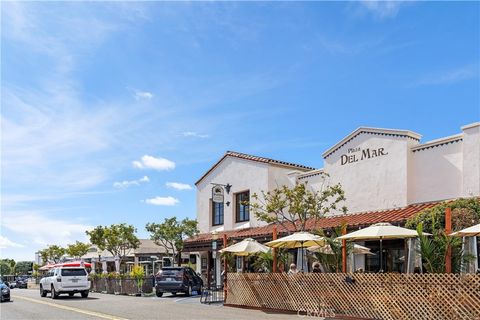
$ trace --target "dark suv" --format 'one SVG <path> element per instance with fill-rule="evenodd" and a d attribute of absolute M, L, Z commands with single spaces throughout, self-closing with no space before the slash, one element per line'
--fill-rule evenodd
<path fill-rule="evenodd" d="M 182 292 L 189 296 L 191 295 L 193 291 L 197 291 L 198 294 L 201 294 L 203 284 L 203 280 L 189 267 L 165 267 L 156 274 L 155 281 L 155 285 L 156 293 L 157 297 L 162 297 L 163 293 L 168 292 L 175 294 L 179 292 Z"/>
<path fill-rule="evenodd" d="M 19 276 L 16 280 L 16 288 L 23 288 L 27 289 L 28 285 L 28 276 Z"/>

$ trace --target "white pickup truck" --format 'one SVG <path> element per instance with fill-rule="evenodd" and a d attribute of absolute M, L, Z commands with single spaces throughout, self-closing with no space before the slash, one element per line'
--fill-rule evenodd
<path fill-rule="evenodd" d="M 52 299 L 56 299 L 61 294 L 67 294 L 72 297 L 76 293 L 81 293 L 82 298 L 87 298 L 89 293 L 90 286 L 90 282 L 88 279 L 88 274 L 84 267 L 58 267 L 49 271 L 46 277 L 42 278 L 40 282 L 40 293 L 41 297 L 45 297 L 49 291 Z"/>

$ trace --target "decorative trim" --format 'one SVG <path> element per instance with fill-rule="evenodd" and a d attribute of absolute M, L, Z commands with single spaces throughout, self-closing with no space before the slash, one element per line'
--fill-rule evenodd
<path fill-rule="evenodd" d="M 321 169 L 315 170 L 301 174 L 296 178 L 300 179 L 304 179 L 315 176 L 320 175 L 324 173 L 324 169 L 323 168 Z"/>
<path fill-rule="evenodd" d="M 227 151 L 223 157 L 218 161 L 204 174 L 195 182 L 195 185 L 199 184 L 202 180 L 220 164 L 225 158 L 229 157 L 233 157 L 251 161 L 259 162 L 269 164 L 282 166 L 291 168 L 295 168 L 305 170 L 315 170 L 315 168 L 303 165 L 282 161 L 269 158 L 261 157 L 242 153 L 233 151 Z"/>
<path fill-rule="evenodd" d="M 418 145 L 411 148 L 412 152 L 416 153 L 414 152 L 420 151 L 445 145 L 458 142 L 463 141 L 463 134 L 459 134 L 455 135 L 430 141 L 423 144 Z"/>
<path fill-rule="evenodd" d="M 409 138 L 415 141 L 420 141 L 421 135 L 411 131 L 406 130 L 402 130 L 384 129 L 378 128 L 360 127 L 354 131 L 332 147 L 323 153 L 322 155 L 325 159 L 358 136 L 363 133 L 386 136 L 393 136 L 405 138 Z"/>

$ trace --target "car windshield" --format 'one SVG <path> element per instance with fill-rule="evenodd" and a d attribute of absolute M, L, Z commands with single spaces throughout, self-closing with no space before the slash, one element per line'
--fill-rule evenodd
<path fill-rule="evenodd" d="M 85 269 L 81 269 L 78 268 L 74 269 L 62 269 L 61 271 L 61 275 L 64 276 L 85 276 L 86 274 L 86 273 Z"/>

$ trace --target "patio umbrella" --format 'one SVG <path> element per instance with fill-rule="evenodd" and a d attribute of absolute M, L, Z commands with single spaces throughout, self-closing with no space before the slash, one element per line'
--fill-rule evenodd
<path fill-rule="evenodd" d="M 467 236 L 479 236 L 480 234 L 480 224 L 479 224 L 472 226 L 459 231 L 455 232 L 449 235 L 452 236 L 464 237 Z"/>
<path fill-rule="evenodd" d="M 237 243 L 223 249 L 218 252 L 222 252 L 220 253 L 228 252 L 238 256 L 248 256 L 249 254 L 261 252 L 267 252 L 271 249 L 266 246 L 262 244 L 251 238 L 247 238 Z"/>
<path fill-rule="evenodd" d="M 317 245 L 318 246 L 325 245 L 325 238 L 306 232 L 297 232 L 288 236 L 277 239 L 266 243 L 267 246 L 274 248 L 302 248 L 301 253 L 302 251 L 302 262 L 301 271 L 303 271 L 304 260 L 303 257 L 303 248 Z"/>
<path fill-rule="evenodd" d="M 38 269 L 42 271 L 49 270 L 55 267 L 55 264 L 48 264 L 46 265 L 41 267 Z"/>
<path fill-rule="evenodd" d="M 383 272 L 383 264 L 382 241 L 385 239 L 401 239 L 414 238 L 418 236 L 417 231 L 400 227 L 394 226 L 389 223 L 378 223 L 363 229 L 338 237 L 337 239 L 342 240 L 354 240 L 352 241 L 361 240 L 380 240 L 380 271 Z M 423 235 L 429 235 L 431 234 L 425 233 Z"/>
<path fill-rule="evenodd" d="M 480 224 L 475 225 L 456 232 L 449 235 L 451 236 L 464 237 L 462 247 L 463 254 L 470 254 L 474 256 L 478 256 L 478 249 L 477 245 L 476 236 L 480 236 Z M 478 267 L 478 259 L 474 259 L 474 260 L 467 262 L 465 268 L 462 268 L 462 272 L 473 273 L 477 271 Z"/>
<path fill-rule="evenodd" d="M 328 245 L 322 246 L 316 246 L 308 247 L 307 250 L 312 252 L 316 252 L 324 254 L 333 254 L 333 252 L 330 245 L 326 244 Z M 371 252 L 369 248 L 360 245 L 354 244 L 353 252 L 351 253 L 356 254 L 364 254 L 373 255 L 375 254 Z"/>

